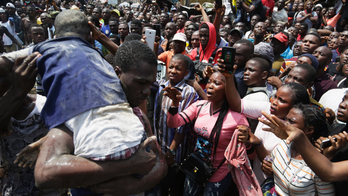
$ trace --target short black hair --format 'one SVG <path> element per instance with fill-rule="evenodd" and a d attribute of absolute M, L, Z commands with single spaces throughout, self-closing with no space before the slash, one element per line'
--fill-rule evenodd
<path fill-rule="evenodd" d="M 129 26 L 127 22 L 121 22 L 120 21 L 119 26 L 122 25 L 126 25 L 128 28 L 129 30 Z"/>
<path fill-rule="evenodd" d="M 254 47 L 253 43 L 249 40 L 245 39 L 240 39 L 242 40 L 238 40 L 235 44 L 239 44 L 246 45 L 250 48 L 250 52 L 252 52 L 249 54 L 253 54 L 254 52 Z"/>
<path fill-rule="evenodd" d="M 308 29 L 308 24 L 304 22 L 300 24 L 302 25 L 300 26 L 303 26 Z"/>
<path fill-rule="evenodd" d="M 186 70 L 188 70 L 189 62 L 185 57 L 183 54 L 176 54 L 171 58 L 174 59 L 182 60 L 184 63 Z"/>
<path fill-rule="evenodd" d="M 228 34 L 231 32 L 227 29 L 221 29 L 220 32 L 226 32 Z"/>
<path fill-rule="evenodd" d="M 136 33 L 132 34 L 130 34 L 126 36 L 124 42 L 133 41 L 131 40 L 136 40 L 140 41 L 142 38 L 142 36 Z"/>
<path fill-rule="evenodd" d="M 316 77 L 316 71 L 314 67 L 313 66 L 306 63 L 304 64 L 300 64 L 296 66 L 295 67 L 303 69 L 305 71 L 306 77 L 305 77 L 308 82 L 314 82 L 314 81 Z"/>
<path fill-rule="evenodd" d="M 186 19 L 188 18 L 186 14 L 182 12 L 180 12 L 179 11 L 178 16 L 181 15 L 185 16 L 185 20 Z"/>
<path fill-rule="evenodd" d="M 270 63 L 266 60 L 264 58 L 258 57 L 254 57 L 252 58 L 248 61 L 252 60 L 255 61 L 259 63 L 259 66 L 262 72 L 265 71 L 269 72 L 271 68 L 270 65 Z"/>
<path fill-rule="evenodd" d="M 42 28 L 44 30 L 46 29 L 42 26 L 38 24 L 31 24 L 29 27 L 29 34 L 31 32 L 32 28 Z"/>
<path fill-rule="evenodd" d="M 318 37 L 319 43 L 320 46 L 321 39 L 319 35 L 315 33 L 309 33 L 306 35 L 312 35 L 316 37 L 317 39 Z"/>
<path fill-rule="evenodd" d="M 119 48 L 116 53 L 114 60 L 113 66 L 118 66 L 124 74 L 135 69 L 139 66 L 139 62 L 145 62 L 152 66 L 157 67 L 157 57 L 153 51 L 145 44 L 140 41 L 135 40 L 131 40 L 133 41 L 124 42 Z"/>
<path fill-rule="evenodd" d="M 109 19 L 109 23 L 111 21 L 117 21 L 115 22 L 119 23 L 119 21 L 116 17 L 112 17 Z"/>
<path fill-rule="evenodd" d="M 136 25 L 141 28 L 142 26 L 141 21 L 136 19 L 131 21 L 131 25 Z"/>

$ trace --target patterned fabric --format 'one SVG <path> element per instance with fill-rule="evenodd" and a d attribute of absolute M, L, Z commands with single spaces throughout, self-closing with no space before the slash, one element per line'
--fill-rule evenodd
<path fill-rule="evenodd" d="M 159 144 L 164 154 L 170 146 L 174 138 L 175 132 L 182 133 L 186 133 L 192 130 L 192 124 L 188 124 L 184 126 L 177 128 L 169 128 L 167 125 L 167 114 L 170 107 L 172 103 L 171 99 L 163 95 L 160 114 L 158 118 L 156 113 L 157 107 L 159 107 L 157 102 L 159 98 L 161 92 L 165 87 L 169 86 L 169 81 L 162 80 L 158 81 L 159 85 L 159 89 L 156 95 L 154 111 L 154 135 L 156 135 Z M 174 86 L 180 90 L 182 96 L 182 100 L 180 101 L 178 111 L 180 112 L 186 109 L 194 102 L 199 98 L 194 88 L 187 84 L 186 84 L 184 80 Z M 177 150 L 175 160 L 179 165 L 184 157 L 189 153 L 186 145 L 187 141 L 187 137 L 185 135 L 183 142 L 179 146 Z M 156 127 L 156 123 L 158 123 L 158 127 Z M 156 118 L 158 121 L 160 122 L 156 122 Z"/>
<path fill-rule="evenodd" d="M 245 144 L 238 141 L 238 129 L 233 134 L 229 144 L 226 149 L 225 154 L 224 154 L 228 163 L 228 167 L 231 172 L 232 177 L 238 188 L 240 196 L 262 196 L 261 188 L 252 169 L 248 158 L 247 157 L 246 147 Z"/>
<path fill-rule="evenodd" d="M 280 195 L 304 195 L 308 196 L 323 195 L 335 195 L 335 190 L 333 184 L 330 182 L 323 182 L 307 165 L 303 160 L 298 160 L 291 157 L 291 145 L 293 144 L 288 145 L 285 140 L 281 140 L 275 149 L 271 153 L 273 160 L 274 160 L 272 166 L 274 174 L 275 186 L 276 191 Z"/>
<path fill-rule="evenodd" d="M 0 141 L 0 145 L 2 158 L 2 166 L 5 170 L 5 174 L 1 179 L 1 187 L 3 196 L 18 195 L 22 196 L 43 195 L 50 193 L 54 193 L 54 195 L 61 195 L 66 190 L 52 190 L 52 189 L 41 191 L 35 187 L 34 169 L 28 168 L 21 168 L 14 164 L 13 163 L 16 158 L 16 154 L 25 147 L 31 143 L 38 140 L 47 134 L 48 130 L 41 118 L 40 113 L 45 102 L 46 98 L 42 96 L 38 95 L 37 96 L 35 107 L 31 113 L 23 120 L 17 120 L 13 118 L 11 119 L 12 123 L 12 131 L 11 136 L 1 137 Z"/>

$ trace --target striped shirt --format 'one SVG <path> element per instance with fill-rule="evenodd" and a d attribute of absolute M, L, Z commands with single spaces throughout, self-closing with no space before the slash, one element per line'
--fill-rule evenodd
<path fill-rule="evenodd" d="M 274 174 L 275 186 L 276 191 L 280 195 L 304 195 L 309 196 L 320 195 L 335 195 L 335 190 L 333 184 L 329 182 L 323 182 L 306 164 L 303 160 L 299 160 L 292 158 L 290 150 L 292 144 L 288 145 L 286 144 L 285 140 L 281 140 L 274 150 L 272 152 L 273 163 L 272 166 Z"/>
<path fill-rule="evenodd" d="M 164 154 L 170 146 L 174 138 L 175 132 L 182 133 L 187 133 L 194 126 L 190 123 L 185 125 L 178 128 L 171 128 L 167 127 L 167 114 L 173 101 L 169 97 L 163 96 L 162 100 L 161 109 L 159 113 L 159 118 L 157 118 L 157 114 L 158 100 L 161 92 L 164 88 L 169 86 L 169 81 L 162 80 L 158 81 L 159 85 L 159 89 L 156 95 L 154 111 L 154 132 L 157 138 L 157 140 Z M 190 106 L 194 102 L 199 98 L 194 88 L 187 84 L 183 80 L 174 86 L 177 87 L 181 93 L 182 99 L 179 104 L 178 112 L 181 112 Z M 187 138 L 185 135 L 183 142 L 179 146 L 177 150 L 175 160 L 179 165 L 184 157 L 188 154 L 186 146 Z M 158 120 L 158 126 L 157 128 L 156 119 Z"/>

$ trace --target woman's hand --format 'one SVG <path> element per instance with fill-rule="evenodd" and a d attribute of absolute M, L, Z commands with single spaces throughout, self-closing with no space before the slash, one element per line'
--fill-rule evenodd
<path fill-rule="evenodd" d="M 210 77 L 214 72 L 213 68 L 209 66 L 206 66 L 203 71 L 203 77 L 206 78 L 210 78 Z"/>
<path fill-rule="evenodd" d="M 194 7 L 195 10 L 197 11 L 201 11 L 202 9 L 202 7 L 200 3 L 197 3 Z"/>
<path fill-rule="evenodd" d="M 269 176 L 273 175 L 272 162 L 268 161 L 264 159 L 262 163 L 261 168 L 262 172 L 268 176 Z"/>
<path fill-rule="evenodd" d="M 249 132 L 251 132 L 250 128 L 248 126 L 242 125 L 238 125 L 240 126 L 237 126 L 239 132 L 238 133 L 238 141 L 244 143 L 248 144 L 249 142 Z"/>
<path fill-rule="evenodd" d="M 224 64 L 224 60 L 219 58 L 217 60 L 218 64 L 217 62 L 218 66 L 218 71 L 220 71 L 225 77 L 229 77 L 234 74 L 235 70 L 237 69 L 237 65 L 234 65 L 233 68 L 233 73 L 231 74 L 226 72 L 225 67 L 226 69 L 226 65 Z M 219 57 L 221 57 L 221 54 L 219 54 Z"/>
<path fill-rule="evenodd" d="M 276 116 L 267 114 L 265 111 L 262 111 L 262 114 L 269 120 L 265 120 L 261 118 L 257 119 L 261 122 L 270 127 L 268 128 L 263 128 L 264 131 L 272 132 L 273 133 L 278 137 L 281 139 L 286 139 L 287 144 L 289 144 L 293 141 L 304 135 L 302 131 L 302 130 L 292 126 L 287 126 L 278 118 Z"/>
<path fill-rule="evenodd" d="M 174 87 L 167 87 L 163 89 L 165 91 L 163 95 L 169 97 L 172 101 L 172 105 L 174 106 L 178 106 L 180 101 L 181 101 L 182 97 L 180 92 L 179 91 L 179 90 Z"/>

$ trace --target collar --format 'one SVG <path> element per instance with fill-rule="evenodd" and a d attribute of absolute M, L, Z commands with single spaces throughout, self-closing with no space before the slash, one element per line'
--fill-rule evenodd
<path fill-rule="evenodd" d="M 338 50 L 338 49 L 337 47 L 336 51 L 338 55 L 341 55 Z"/>
<path fill-rule="evenodd" d="M 175 87 L 179 89 L 180 89 L 181 93 L 183 89 L 186 85 L 185 80 L 180 81 L 178 84 L 177 84 L 173 87 Z M 169 86 L 169 79 L 168 81 L 162 80 L 164 81 L 160 81 L 159 84 L 160 87 L 164 88 L 168 86 Z"/>
<path fill-rule="evenodd" d="M 247 94 L 251 92 L 262 90 L 265 90 L 267 93 L 267 87 L 248 87 L 247 92 Z"/>

